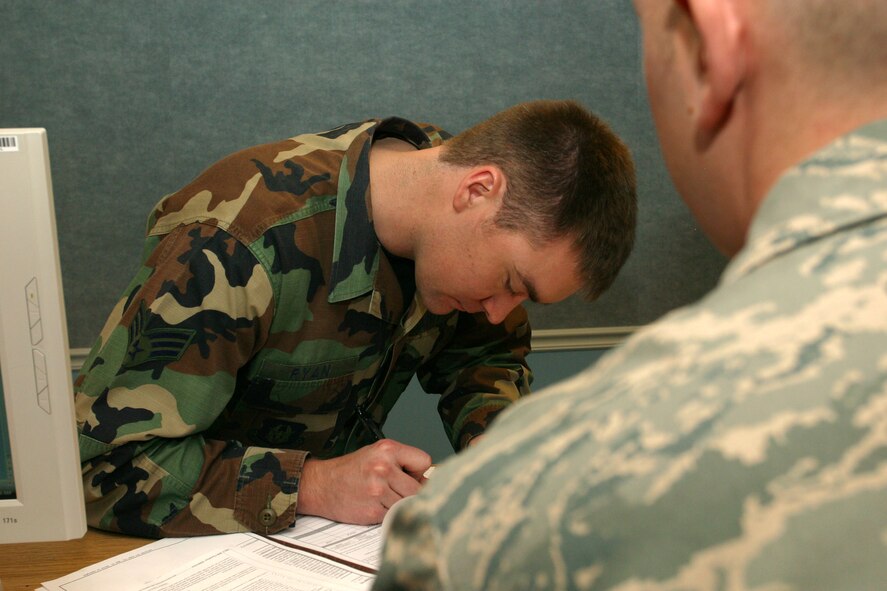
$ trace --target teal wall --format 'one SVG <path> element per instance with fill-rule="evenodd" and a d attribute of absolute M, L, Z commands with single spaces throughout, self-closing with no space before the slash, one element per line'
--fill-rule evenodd
<path fill-rule="evenodd" d="M 613 288 L 593 305 L 576 300 L 553 306 L 528 306 L 535 330 L 643 325 L 706 292 L 716 281 L 725 261 L 707 242 L 675 192 L 664 165 L 649 112 L 641 67 L 640 37 L 630 0 L 146 0 L 0 0 L 0 127 L 46 127 L 48 132 L 71 347 L 89 348 L 138 263 L 146 215 L 160 197 L 181 187 L 213 161 L 245 146 L 367 118 L 394 115 L 434 122 L 455 133 L 516 102 L 542 98 L 576 98 L 605 119 L 630 147 L 638 167 L 640 211 L 637 246 Z M 413 384 L 388 425 L 389 434 L 427 448 L 438 460 L 450 452 L 436 421 L 436 400 Z M 539 388 L 572 374 L 597 359 L 596 351 L 536 352 L 531 357 Z"/>
<path fill-rule="evenodd" d="M 421 448 L 430 454 L 435 462 L 440 462 L 454 453 L 452 448 L 444 433 L 436 408 L 438 396 L 426 394 L 414 379 L 392 412 L 385 426 L 385 433 L 387 437 Z M 602 349 L 571 351 L 539 351 L 531 353 L 528 360 L 535 376 L 533 390 L 538 391 L 545 387 L 570 376 L 594 364 L 607 351 Z"/>
<path fill-rule="evenodd" d="M 640 209 L 637 247 L 613 289 L 591 306 L 579 300 L 556 306 L 529 306 L 535 329 L 644 325 L 672 308 L 694 299 L 714 285 L 724 260 L 710 247 L 677 196 L 664 167 L 648 107 L 641 67 L 639 33 L 630 0 L 0 0 L 0 127 L 38 126 L 48 130 L 71 347 L 89 348 L 121 292 L 137 268 L 147 213 L 164 194 L 177 190 L 214 161 L 240 148 L 367 118 L 394 115 L 434 122 L 455 133 L 502 109 L 522 101 L 543 98 L 576 98 L 608 121 L 630 146 L 638 165 Z"/>

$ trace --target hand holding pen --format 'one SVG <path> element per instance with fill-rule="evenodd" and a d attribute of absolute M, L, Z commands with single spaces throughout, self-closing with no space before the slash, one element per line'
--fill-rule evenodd
<path fill-rule="evenodd" d="M 403 498 L 417 494 L 425 480 L 424 474 L 431 466 L 431 457 L 421 449 L 388 439 L 382 439 L 344 456 L 323 460 L 309 457 L 305 462 L 299 487 L 298 510 L 300 514 L 317 515 L 340 522 L 360 524 L 371 524 L 380 523 L 391 506 Z"/>

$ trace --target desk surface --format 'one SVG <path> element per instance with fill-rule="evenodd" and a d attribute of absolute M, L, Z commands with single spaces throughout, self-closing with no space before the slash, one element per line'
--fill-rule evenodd
<path fill-rule="evenodd" d="M 155 540 L 125 536 L 92 529 L 90 528 L 82 539 L 59 542 L 5 544 L 0 547 L 0 579 L 3 585 L 3 591 L 32 591 L 40 586 L 43 581 L 52 580 L 113 556 L 147 544 Z"/>

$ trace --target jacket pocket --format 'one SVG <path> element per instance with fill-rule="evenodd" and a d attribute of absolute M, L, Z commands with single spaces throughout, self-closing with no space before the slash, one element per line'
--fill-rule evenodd
<path fill-rule="evenodd" d="M 331 447 L 341 431 L 340 424 L 344 410 L 353 407 L 351 400 L 352 385 L 357 358 L 347 360 L 306 365 L 263 364 L 254 378 L 250 380 L 240 401 L 238 411 L 249 415 L 241 424 L 248 425 L 245 439 L 252 444 L 273 447 L 305 449 L 321 456 Z"/>

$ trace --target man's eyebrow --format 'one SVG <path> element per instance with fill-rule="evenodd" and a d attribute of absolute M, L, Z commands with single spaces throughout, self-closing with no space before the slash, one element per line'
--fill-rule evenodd
<path fill-rule="evenodd" d="M 536 303 L 540 303 L 539 301 L 538 294 L 532 281 L 528 278 L 523 275 L 519 270 L 515 269 L 515 272 L 523 285 L 528 295 L 530 300 Z"/>

